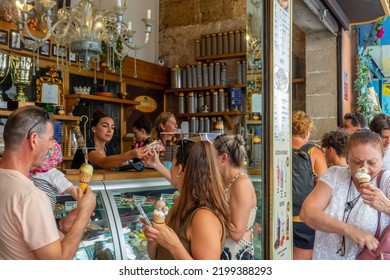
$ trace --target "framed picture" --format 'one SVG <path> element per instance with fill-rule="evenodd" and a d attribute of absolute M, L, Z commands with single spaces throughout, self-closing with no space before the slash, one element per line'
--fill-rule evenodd
<path fill-rule="evenodd" d="M 20 50 L 21 48 L 21 40 L 20 35 L 17 31 L 13 30 L 12 30 L 10 34 L 9 46 L 11 49 Z"/>
<path fill-rule="evenodd" d="M 47 40 L 44 45 L 40 47 L 39 51 L 40 55 L 48 57 L 50 56 L 50 47 L 51 43 L 50 40 Z"/>
<path fill-rule="evenodd" d="M 22 49 L 27 51 L 34 52 L 34 47 L 31 46 L 34 46 L 34 41 L 32 39 L 28 38 L 24 38 L 24 40 L 26 43 L 21 42 L 22 46 Z"/>
<path fill-rule="evenodd" d="M 36 83 L 36 88 L 37 102 L 55 104 L 55 105 L 64 106 L 65 102 L 64 103 L 63 85 L 63 81 L 58 77 L 58 73 L 54 64 L 45 75 L 37 78 Z"/>
<path fill-rule="evenodd" d="M 62 46 L 58 46 L 55 44 L 53 44 L 52 47 L 52 56 L 57 56 L 61 58 L 65 58 L 66 56 L 66 48 Z"/>
<path fill-rule="evenodd" d="M 8 45 L 8 31 L 2 30 L 0 30 L 0 44 L 3 45 Z"/>

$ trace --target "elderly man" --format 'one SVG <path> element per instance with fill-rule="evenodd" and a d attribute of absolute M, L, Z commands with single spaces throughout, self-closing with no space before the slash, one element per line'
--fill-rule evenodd
<path fill-rule="evenodd" d="M 9 117 L 4 128 L 4 138 L 5 148 L 0 166 L 0 259 L 73 259 L 96 204 L 96 198 L 89 187 L 84 195 L 80 188 L 78 192 L 78 205 L 67 217 L 60 220 L 58 229 L 51 207 L 50 201 L 46 194 L 37 188 L 28 177 L 29 171 L 32 167 L 41 165 L 49 148 L 49 143 L 53 136 L 53 125 L 50 115 L 41 108 L 36 106 L 26 106 L 14 111 Z"/>

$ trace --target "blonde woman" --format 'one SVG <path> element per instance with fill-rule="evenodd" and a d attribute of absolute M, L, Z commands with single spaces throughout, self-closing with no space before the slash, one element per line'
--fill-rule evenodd
<path fill-rule="evenodd" d="M 312 171 L 314 183 L 307 188 L 313 188 L 317 181 L 327 169 L 327 163 L 324 154 L 320 148 L 312 144 L 308 144 L 314 124 L 313 121 L 309 115 L 302 111 L 297 111 L 293 113 L 292 128 L 293 128 L 292 143 L 292 148 L 301 150 L 309 155 L 312 163 Z M 315 231 L 309 227 L 299 219 L 299 213 L 302 205 L 301 203 L 307 197 L 301 197 L 301 193 L 298 193 L 297 188 L 294 184 L 294 177 L 293 179 L 293 221 L 294 237 L 293 258 L 299 260 L 307 260 L 312 259 L 312 254 L 314 242 Z M 293 162 L 293 171 L 294 169 L 294 160 Z M 301 176 L 301 174 L 297 174 L 297 176 Z M 309 192 L 312 190 L 307 190 L 305 191 Z"/>

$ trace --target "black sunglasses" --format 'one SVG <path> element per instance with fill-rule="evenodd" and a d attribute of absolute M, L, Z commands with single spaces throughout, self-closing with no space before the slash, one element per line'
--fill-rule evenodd
<path fill-rule="evenodd" d="M 360 125 L 361 127 L 361 124 L 355 113 L 353 113 L 349 115 L 357 122 L 357 125 L 355 126 Z"/>
<path fill-rule="evenodd" d="M 43 121 L 52 119 L 51 118 L 51 114 L 53 114 L 46 111 L 43 111 L 43 114 L 39 120 L 34 124 L 33 124 L 27 132 L 26 140 L 27 139 L 29 139 L 34 128 L 35 128 Z"/>

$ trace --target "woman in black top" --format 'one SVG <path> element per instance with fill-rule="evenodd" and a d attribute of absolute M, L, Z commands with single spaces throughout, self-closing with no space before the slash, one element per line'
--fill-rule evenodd
<path fill-rule="evenodd" d="M 113 119 L 100 110 L 99 110 L 94 112 L 92 121 L 91 122 L 91 128 L 93 133 L 93 137 L 86 144 L 88 151 L 88 162 L 93 165 L 95 169 L 110 169 L 121 165 L 132 158 L 138 158 L 142 159 L 148 152 L 148 148 L 146 146 L 141 148 L 130 150 L 120 154 L 115 155 L 113 149 L 108 143 L 113 137 L 115 126 Z M 71 169 L 78 169 L 84 162 L 84 157 L 82 151 L 78 149 L 73 159 Z"/>

